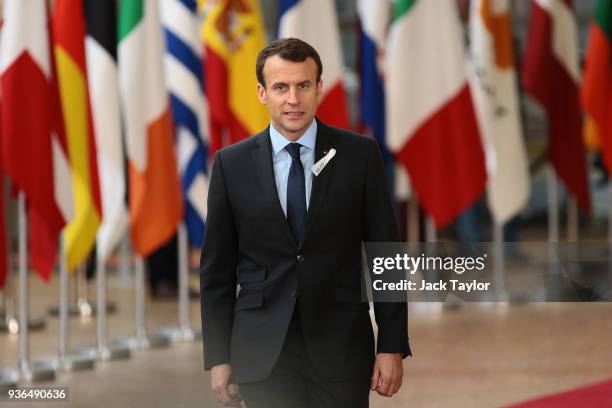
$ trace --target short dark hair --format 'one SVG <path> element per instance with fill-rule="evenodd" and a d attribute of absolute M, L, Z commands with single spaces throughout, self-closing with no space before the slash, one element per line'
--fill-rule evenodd
<path fill-rule="evenodd" d="M 259 52 L 256 62 L 256 74 L 258 82 L 265 87 L 265 80 L 263 74 L 263 69 L 267 59 L 275 55 L 279 55 L 282 59 L 294 62 L 302 62 L 309 58 L 313 59 L 317 66 L 317 84 L 320 82 L 322 74 L 322 63 L 319 55 L 313 47 L 307 43 L 297 38 L 284 38 L 273 42 Z"/>

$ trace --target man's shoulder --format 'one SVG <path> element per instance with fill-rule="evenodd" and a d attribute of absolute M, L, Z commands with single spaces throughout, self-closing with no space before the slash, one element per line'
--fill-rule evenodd
<path fill-rule="evenodd" d="M 260 137 L 265 137 L 266 131 L 264 131 L 250 136 L 240 141 L 218 150 L 217 155 L 223 159 L 221 160 L 230 160 L 242 158 L 245 154 L 250 154 L 251 150 L 256 147 Z"/>
<path fill-rule="evenodd" d="M 345 129 L 321 123 L 326 132 L 332 137 L 334 144 L 341 145 L 344 147 L 348 147 L 352 149 L 366 149 L 373 144 L 376 144 L 375 139 L 369 136 L 358 133 Z"/>

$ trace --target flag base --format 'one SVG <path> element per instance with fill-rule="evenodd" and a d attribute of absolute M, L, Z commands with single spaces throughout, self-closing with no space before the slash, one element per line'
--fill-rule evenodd
<path fill-rule="evenodd" d="M 97 316 L 97 310 L 96 305 L 92 304 L 87 301 L 82 300 L 78 302 L 73 302 L 68 305 L 68 315 L 72 317 L 79 316 L 84 317 Z M 47 313 L 51 316 L 55 317 L 59 316 L 59 305 L 53 305 L 47 308 Z M 108 302 L 106 305 L 106 310 L 107 314 L 115 314 L 118 308 L 116 304 L 112 302 Z"/>
<path fill-rule="evenodd" d="M 0 392 L 6 395 L 5 391 L 16 386 L 19 379 L 19 374 L 17 370 L 11 369 L 0 369 Z"/>
<path fill-rule="evenodd" d="M 164 328 L 159 331 L 159 334 L 163 335 L 169 338 L 172 343 L 184 343 L 189 342 L 200 341 L 202 337 L 202 334 L 200 330 L 194 330 L 193 328 L 189 327 L 182 328 L 178 327 L 171 327 L 167 328 Z"/>
<path fill-rule="evenodd" d="M 17 315 L 12 317 L 7 317 L 0 320 L 0 332 L 7 332 L 13 334 L 17 334 L 20 332 L 19 327 L 19 320 Z M 36 331 L 44 329 L 46 325 L 44 318 L 30 318 L 28 321 L 28 329 Z"/>
<path fill-rule="evenodd" d="M 56 377 L 56 368 L 48 361 L 34 361 L 29 367 L 20 369 L 20 374 L 19 381 L 29 383 L 33 382 L 50 381 L 54 381 Z"/>

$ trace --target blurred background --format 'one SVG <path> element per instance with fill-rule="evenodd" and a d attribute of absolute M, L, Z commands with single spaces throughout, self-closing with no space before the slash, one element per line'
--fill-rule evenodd
<path fill-rule="evenodd" d="M 323 95 L 317 115 L 324 122 L 378 139 L 404 241 L 487 243 L 498 255 L 490 273 L 503 280 L 551 268 L 542 261 L 579 253 L 581 247 L 553 245 L 582 243 L 599 262 L 572 270 L 573 276 L 596 274 L 598 287 L 585 286 L 565 297 L 546 279 L 520 284 L 521 294 L 505 293 L 507 302 L 487 305 L 452 301 L 410 305 L 415 358 L 406 361 L 407 384 L 394 400 L 373 397 L 373 406 L 505 406 L 527 400 L 522 406 L 612 406 L 611 325 L 609 303 L 530 303 L 525 300 L 607 300 L 612 279 L 608 243 L 612 241 L 612 188 L 608 176 L 612 167 L 612 0 L 2 0 L 0 55 L 0 167 L 2 171 L 0 232 L 0 371 L 2 384 L 28 383 L 39 376 L 45 385 L 70 386 L 73 406 L 96 406 L 102 403 L 135 406 L 216 406 L 202 366 L 199 327 L 198 261 L 205 230 L 208 175 L 216 151 L 264 129 L 270 120 L 256 96 L 255 59 L 260 49 L 279 37 L 298 37 L 316 47 L 323 60 Z"/>

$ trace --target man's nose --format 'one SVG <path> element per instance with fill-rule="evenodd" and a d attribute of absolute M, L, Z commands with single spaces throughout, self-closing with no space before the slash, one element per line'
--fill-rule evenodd
<path fill-rule="evenodd" d="M 299 102 L 297 89 L 295 88 L 290 88 L 289 91 L 287 102 L 288 104 L 293 105 L 297 105 Z"/>

